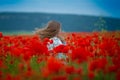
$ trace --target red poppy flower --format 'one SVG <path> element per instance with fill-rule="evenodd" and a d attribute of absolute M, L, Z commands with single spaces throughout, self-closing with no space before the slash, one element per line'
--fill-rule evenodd
<path fill-rule="evenodd" d="M 53 49 L 56 53 L 63 52 L 63 49 L 65 52 L 65 45 L 60 45 L 58 46 Z"/>
<path fill-rule="evenodd" d="M 51 79 L 54 80 L 68 80 L 67 77 L 68 76 L 55 76 Z"/>
<path fill-rule="evenodd" d="M 74 48 L 76 49 L 72 50 L 72 55 L 71 56 L 72 60 L 78 60 L 80 64 L 82 62 L 83 62 L 87 60 L 89 56 L 91 56 L 90 52 L 86 50 L 86 49 L 82 47 L 77 47 L 79 48 Z"/>
<path fill-rule="evenodd" d="M 17 47 L 13 46 L 11 47 L 10 48 L 10 53 L 12 56 L 19 57 L 20 56 L 22 52 L 22 48 Z"/>
<path fill-rule="evenodd" d="M 4 72 L 0 71 L 0 79 L 2 80 L 2 77 L 3 73 Z"/>
<path fill-rule="evenodd" d="M 0 32 L 0 38 L 4 37 L 3 36 L 2 32 Z"/>
<path fill-rule="evenodd" d="M 49 68 L 46 67 L 42 68 L 42 77 L 46 77 L 44 78 L 50 77 L 48 76 L 52 73 L 47 69 Z"/>
<path fill-rule="evenodd" d="M 120 80 L 120 71 L 118 71 L 116 76 L 116 80 Z"/>
<path fill-rule="evenodd" d="M 13 76 L 11 74 L 7 74 L 5 80 L 13 80 Z"/>
<path fill-rule="evenodd" d="M 88 75 L 89 79 L 92 80 L 94 79 L 95 75 L 93 72 L 89 72 Z"/>
<path fill-rule="evenodd" d="M 109 71 L 110 72 L 115 72 L 116 73 L 117 72 L 119 68 L 115 65 L 111 65 L 111 67 L 110 65 L 108 69 Z"/>
<path fill-rule="evenodd" d="M 55 72 L 55 73 L 59 72 L 62 68 L 64 64 L 59 60 L 53 57 L 50 57 L 47 61 L 47 66 L 50 72 Z"/>
<path fill-rule="evenodd" d="M 71 74 L 75 72 L 75 70 L 74 66 L 66 66 L 65 70 L 67 74 Z"/>
<path fill-rule="evenodd" d="M 99 70 L 103 70 L 103 72 L 106 68 L 107 64 L 108 63 L 106 58 L 101 58 L 99 59 L 99 58 L 94 60 L 90 63 L 89 68 L 90 71 Z"/>

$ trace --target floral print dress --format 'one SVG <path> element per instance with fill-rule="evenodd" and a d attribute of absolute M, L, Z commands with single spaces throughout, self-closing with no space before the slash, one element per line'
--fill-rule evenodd
<path fill-rule="evenodd" d="M 65 41 L 63 44 L 62 42 L 58 37 L 54 37 L 49 39 L 54 41 L 53 42 L 52 44 L 48 42 L 48 46 L 47 44 L 48 50 L 54 50 L 52 49 L 60 45 L 66 45 Z M 56 57 L 60 59 L 65 58 L 66 58 L 65 54 L 64 56 L 63 53 L 58 53 L 58 55 Z"/>

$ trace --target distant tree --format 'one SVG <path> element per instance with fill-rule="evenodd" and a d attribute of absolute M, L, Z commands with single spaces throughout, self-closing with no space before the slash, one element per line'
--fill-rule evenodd
<path fill-rule="evenodd" d="M 101 31 L 106 31 L 107 29 L 107 27 L 105 19 L 101 16 L 100 16 L 96 22 L 95 21 L 94 25 L 96 28 L 96 30 Z"/>

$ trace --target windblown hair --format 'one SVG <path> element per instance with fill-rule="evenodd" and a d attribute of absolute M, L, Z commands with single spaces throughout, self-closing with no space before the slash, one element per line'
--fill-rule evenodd
<path fill-rule="evenodd" d="M 58 33 L 59 35 L 60 28 L 61 26 L 59 22 L 53 21 L 49 21 L 46 26 L 47 27 L 45 27 L 41 29 L 38 29 L 34 32 L 38 35 L 39 35 L 42 40 L 45 38 L 51 38 L 57 35 Z"/>

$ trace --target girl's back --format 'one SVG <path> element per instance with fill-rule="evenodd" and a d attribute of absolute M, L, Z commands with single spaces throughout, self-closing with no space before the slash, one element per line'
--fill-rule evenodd
<path fill-rule="evenodd" d="M 53 41 L 52 45 L 51 43 L 48 43 L 47 48 L 48 46 L 48 50 L 54 50 L 52 49 L 58 46 L 63 44 L 61 40 L 57 37 L 54 37 L 49 39 Z"/>

